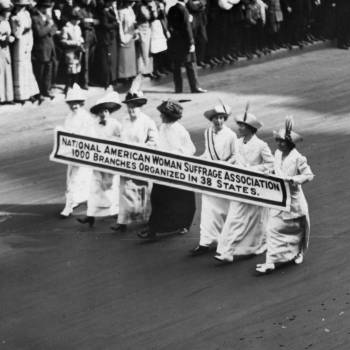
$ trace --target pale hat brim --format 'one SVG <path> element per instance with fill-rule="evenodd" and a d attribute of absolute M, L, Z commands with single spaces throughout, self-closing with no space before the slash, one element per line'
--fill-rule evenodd
<path fill-rule="evenodd" d="M 258 130 L 263 126 L 263 122 L 262 124 L 253 114 L 248 113 L 246 119 L 244 114 L 240 115 L 235 117 L 235 121 L 238 123 L 240 123 L 245 124 Z"/>
<path fill-rule="evenodd" d="M 283 128 L 277 131 L 274 130 L 273 133 L 273 135 L 275 139 L 279 139 L 286 140 L 285 136 L 286 132 L 287 131 Z M 293 143 L 295 143 L 303 141 L 303 137 L 299 134 L 293 131 L 292 130 L 290 136 L 292 137 L 290 138 Z"/>

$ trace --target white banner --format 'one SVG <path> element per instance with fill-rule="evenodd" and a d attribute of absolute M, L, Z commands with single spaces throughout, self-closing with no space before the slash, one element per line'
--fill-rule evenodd
<path fill-rule="evenodd" d="M 133 178 L 150 181 L 168 186 L 175 187 L 257 205 L 286 211 L 290 211 L 290 196 L 288 183 L 281 178 L 232 166 L 221 162 L 205 160 L 195 157 L 180 155 L 135 145 L 89 137 L 70 133 L 60 130 L 56 130 L 54 148 L 49 160 L 66 164 L 85 165 L 104 172 L 117 173 Z"/>

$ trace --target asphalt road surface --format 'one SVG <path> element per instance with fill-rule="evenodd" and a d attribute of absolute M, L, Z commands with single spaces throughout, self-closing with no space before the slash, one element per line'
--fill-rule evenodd
<path fill-rule="evenodd" d="M 297 128 L 305 139 L 298 149 L 307 156 L 316 178 L 304 187 L 310 208 L 312 230 L 310 248 L 303 265 L 286 267 L 268 276 L 258 277 L 254 275 L 255 264 L 263 261 L 263 256 L 238 260 L 231 265 L 218 267 L 210 255 L 196 258 L 188 258 L 188 251 L 198 243 L 200 198 L 196 218 L 190 233 L 183 236 L 170 236 L 152 244 L 143 243 L 136 238 L 137 226 L 127 233 L 115 234 L 110 231 L 111 219 L 99 219 L 93 229 L 79 225 L 75 219 L 59 220 L 57 216 L 64 203 L 65 166 L 49 162 L 54 126 L 62 123 L 67 110 L 62 97 L 53 102 L 46 102 L 40 107 L 0 107 L 0 349 L 32 350 L 145 349 L 169 349 L 190 350 L 203 349 L 254 350 L 349 349 L 350 339 L 350 204 L 349 167 L 350 127 L 350 52 L 333 49 L 324 49 L 236 69 L 230 68 L 212 71 L 201 76 L 201 85 L 209 90 L 209 94 L 180 96 L 193 99 L 186 104 L 183 123 L 190 131 L 200 154 L 203 149 L 203 132 L 208 123 L 202 115 L 203 111 L 218 103 L 218 97 L 231 105 L 235 114 L 243 111 L 246 102 L 250 101 L 251 111 L 261 118 L 265 126 L 260 135 L 275 149 L 271 133 L 282 124 L 286 115 L 293 114 Z M 173 96 L 171 81 L 144 88 L 149 101 L 145 110 L 157 120 L 156 106 L 163 99 Z M 87 105 L 91 105 L 104 91 L 92 89 Z M 125 113 L 126 109 L 116 114 L 116 119 Z M 227 124 L 235 128 L 232 117 Z M 76 215 L 85 213 L 83 206 Z"/>

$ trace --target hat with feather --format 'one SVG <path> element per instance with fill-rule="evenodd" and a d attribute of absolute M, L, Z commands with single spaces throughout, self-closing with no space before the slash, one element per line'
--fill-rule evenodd
<path fill-rule="evenodd" d="M 273 131 L 273 135 L 275 139 L 280 139 L 288 141 L 294 144 L 303 140 L 302 136 L 299 134 L 293 131 L 294 124 L 294 120 L 292 116 L 287 116 L 285 120 L 285 126 L 277 131 Z"/>
<path fill-rule="evenodd" d="M 256 116 L 250 113 L 248 113 L 249 109 L 249 103 L 247 103 L 246 108 L 244 114 L 239 115 L 235 117 L 236 122 L 245 124 L 257 130 L 261 128 L 263 125 L 257 118 Z"/>
<path fill-rule="evenodd" d="M 204 116 L 209 120 L 211 121 L 214 117 L 218 115 L 223 115 L 226 120 L 231 113 L 231 107 L 225 104 L 220 100 L 220 104 L 211 109 L 204 112 Z"/>

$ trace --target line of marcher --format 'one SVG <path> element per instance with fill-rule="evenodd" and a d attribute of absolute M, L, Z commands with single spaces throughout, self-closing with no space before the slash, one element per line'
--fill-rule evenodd
<path fill-rule="evenodd" d="M 287 180 L 290 186 L 291 198 L 291 208 L 289 212 L 269 209 L 254 205 L 203 194 L 201 208 L 200 235 L 199 244 L 191 250 L 191 256 L 198 256 L 216 251 L 215 259 L 221 263 L 232 263 L 235 256 L 246 255 L 259 255 L 266 251 L 266 262 L 255 267 L 258 273 L 266 273 L 275 269 L 279 264 L 289 262 L 302 263 L 309 241 L 310 227 L 308 207 L 301 185 L 312 180 L 314 176 L 305 157 L 298 152 L 296 145 L 303 138 L 293 130 L 293 121 L 291 117 L 286 118 L 285 126 L 278 131 L 274 131 L 274 137 L 278 148 L 274 157 L 267 143 L 256 135 L 263 125 L 249 110 L 248 104 L 244 113 L 235 118 L 238 128 L 239 138 L 225 123 L 231 113 L 230 107 L 223 103 L 203 113 L 211 124 L 205 131 L 205 151 L 201 158 L 218 161 L 260 172 L 274 174 Z M 67 218 L 73 213 L 73 209 L 81 203 L 87 200 L 87 216 L 77 220 L 81 223 L 93 227 L 96 217 L 112 216 L 116 218 L 115 226 L 110 227 L 117 232 L 125 232 L 130 224 L 138 222 L 147 223 L 147 229 L 137 234 L 142 240 L 156 240 L 165 233 L 175 233 L 186 234 L 190 229 L 195 212 L 195 196 L 193 192 L 137 180 L 69 164 L 67 172 L 66 206 L 61 213 L 61 218 Z M 127 105 L 128 115 L 122 119 L 121 123 L 111 117 L 112 113 L 120 109 L 122 105 L 117 92 L 109 92 L 90 109 L 91 115 L 83 107 L 86 96 L 77 84 L 67 94 L 66 101 L 71 110 L 66 118 L 64 126 L 65 131 L 141 145 L 183 155 L 194 155 L 196 149 L 189 133 L 179 121 L 183 114 L 183 106 L 175 100 L 164 101 L 157 107 L 162 121 L 158 129 L 154 121 L 140 109 L 148 102 L 140 90 L 129 91 L 122 103 Z"/>

